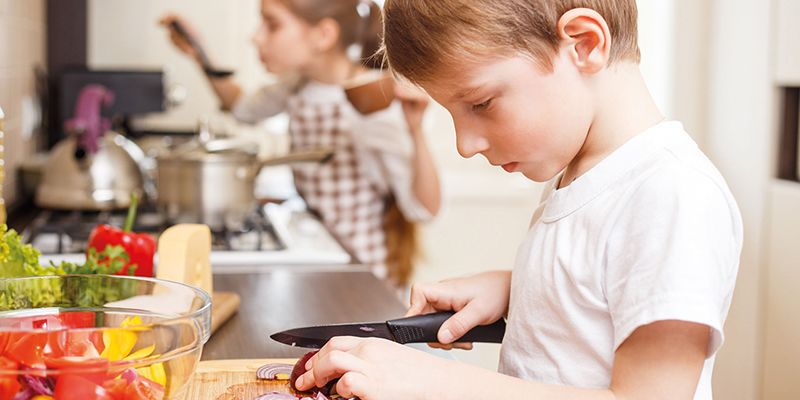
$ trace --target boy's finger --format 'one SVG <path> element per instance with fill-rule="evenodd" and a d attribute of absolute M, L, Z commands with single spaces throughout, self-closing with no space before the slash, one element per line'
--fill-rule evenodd
<path fill-rule="evenodd" d="M 455 341 L 467 333 L 471 329 L 479 325 L 482 321 L 483 317 L 476 307 L 474 302 L 471 302 L 443 323 L 438 334 L 438 338 L 441 343 L 449 344 Z"/>
<path fill-rule="evenodd" d="M 371 380 L 367 376 L 362 373 L 351 371 L 342 375 L 336 386 L 336 392 L 340 397 L 347 398 L 370 398 L 375 397 L 371 395 L 374 391 L 372 390 L 373 384 Z"/>
<path fill-rule="evenodd" d="M 457 349 L 466 350 L 472 350 L 474 346 L 473 347 L 473 343 L 468 343 L 459 342 L 450 344 L 434 343 L 428 343 L 429 347 L 438 349 L 449 350 Z"/>
<path fill-rule="evenodd" d="M 329 353 L 333 351 L 342 351 L 347 352 L 357 347 L 364 339 L 350 336 L 341 336 L 332 338 L 315 354 L 306 362 L 305 369 L 308 370 L 312 369 L 316 364 L 318 359 L 324 357 Z"/>
<path fill-rule="evenodd" d="M 315 386 L 322 387 L 329 381 L 339 377 L 348 372 L 352 371 L 361 372 L 367 369 L 366 362 L 352 354 L 345 351 L 334 350 L 316 358 L 313 362 L 313 368 L 301 375 L 295 383 L 296 387 L 300 390 L 307 390 Z"/>
<path fill-rule="evenodd" d="M 414 284 L 411 289 L 410 302 L 410 306 L 405 316 L 407 317 L 421 314 L 422 312 L 428 304 L 428 301 L 425 294 L 427 286 L 422 284 Z"/>

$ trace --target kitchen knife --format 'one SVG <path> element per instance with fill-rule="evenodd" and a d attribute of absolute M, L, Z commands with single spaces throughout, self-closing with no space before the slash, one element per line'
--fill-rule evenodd
<path fill-rule="evenodd" d="M 292 346 L 317 349 L 323 346 L 333 337 L 340 336 L 373 337 L 388 339 L 402 344 L 438 342 L 437 334 L 442 324 L 455 313 L 452 312 L 441 312 L 392 320 L 384 322 L 327 325 L 298 328 L 276 333 L 270 336 L 274 340 Z M 501 343 L 505 332 L 505 320 L 501 319 L 493 324 L 475 327 L 456 341 L 465 342 Z"/>

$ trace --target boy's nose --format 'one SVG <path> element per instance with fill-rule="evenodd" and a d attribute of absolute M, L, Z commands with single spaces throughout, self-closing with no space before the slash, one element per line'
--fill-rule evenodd
<path fill-rule="evenodd" d="M 489 149 L 489 144 L 487 139 L 482 135 L 464 130 L 458 130 L 457 128 L 456 132 L 457 148 L 460 155 L 465 158 L 470 158 Z"/>

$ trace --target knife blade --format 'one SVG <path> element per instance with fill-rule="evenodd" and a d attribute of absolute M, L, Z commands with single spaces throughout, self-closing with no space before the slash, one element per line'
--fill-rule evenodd
<path fill-rule="evenodd" d="M 438 342 L 437 335 L 442 324 L 454 314 L 452 311 L 435 313 L 391 320 L 384 322 L 324 325 L 298 328 L 276 333 L 270 336 L 273 340 L 293 346 L 316 349 L 320 348 L 332 338 L 338 336 L 373 337 L 388 339 L 402 344 Z M 505 332 L 506 323 L 501 319 L 489 325 L 475 327 L 456 341 L 463 342 L 501 343 Z"/>

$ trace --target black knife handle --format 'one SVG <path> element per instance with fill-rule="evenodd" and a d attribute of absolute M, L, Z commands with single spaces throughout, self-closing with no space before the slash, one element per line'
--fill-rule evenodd
<path fill-rule="evenodd" d="M 388 328 L 394 336 L 396 342 L 403 344 L 410 343 L 431 343 L 438 342 L 437 334 L 442 324 L 454 314 L 453 312 L 440 312 L 404 318 L 387 321 Z M 501 319 L 489 325 L 475 327 L 460 338 L 455 341 L 457 342 L 501 343 L 505 332 L 506 325 L 504 320 Z"/>

